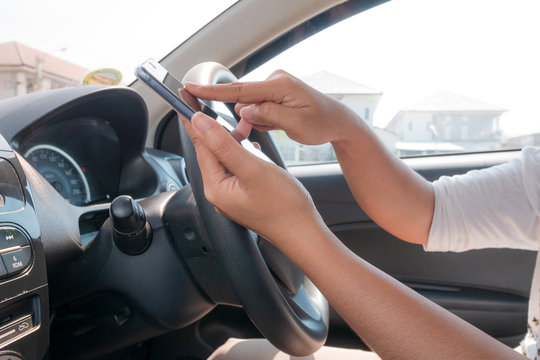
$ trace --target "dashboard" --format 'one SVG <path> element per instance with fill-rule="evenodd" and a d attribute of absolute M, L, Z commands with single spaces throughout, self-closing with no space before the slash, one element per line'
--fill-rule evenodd
<path fill-rule="evenodd" d="M 146 106 L 139 94 L 129 88 L 113 87 L 87 86 L 79 88 L 63 89 L 3 101 L 0 107 L 0 132 L 15 151 L 24 157 L 49 183 L 62 197 L 74 206 L 85 206 L 109 202 L 118 195 L 125 194 L 138 198 L 142 198 L 165 191 L 178 189 L 187 182 L 182 166 L 182 158 L 173 154 L 144 149 L 148 124 Z"/>
<path fill-rule="evenodd" d="M 0 163 L 13 171 L 0 171 L 0 243 L 0 295 L 0 358 L 26 359 L 43 358 L 49 343 L 58 358 L 69 358 L 81 348 L 67 349 L 66 345 L 78 339 L 80 326 L 89 326 L 76 320 L 67 332 L 63 325 L 75 316 L 71 312 L 63 313 L 60 309 L 75 297 L 82 297 L 89 293 L 103 293 L 108 286 L 121 287 L 126 281 L 117 281 L 112 285 L 107 285 L 107 281 L 118 276 L 120 262 L 132 263 L 133 259 L 127 255 L 119 253 L 106 241 L 110 202 L 119 195 L 129 195 L 136 200 L 162 196 L 166 198 L 187 184 L 182 158 L 175 154 L 145 148 L 148 120 L 146 104 L 138 93 L 128 88 L 117 87 L 85 86 L 37 93 L 0 102 Z M 75 287 L 87 276 L 86 282 L 107 265 L 110 260 L 114 263 L 101 282 Z M 114 331 L 115 335 L 106 336 L 102 342 L 116 342 L 118 337 L 129 337 L 132 330 Z M 118 295 L 107 293 L 102 300 L 108 304 Z M 133 296 L 131 285 L 123 291 L 126 296 Z M 133 331 L 143 331 L 146 327 L 136 326 L 135 320 Z M 160 225 L 154 223 L 154 231 L 160 235 Z M 131 314 L 130 318 L 139 318 L 139 314 Z"/>

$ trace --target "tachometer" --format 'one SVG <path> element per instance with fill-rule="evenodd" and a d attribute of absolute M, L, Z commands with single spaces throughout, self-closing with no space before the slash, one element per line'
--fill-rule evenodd
<path fill-rule="evenodd" d="M 72 157 L 57 147 L 50 145 L 38 145 L 31 148 L 25 153 L 25 157 L 29 162 L 59 193 L 73 205 L 85 205 L 91 200 L 89 186 L 87 180 L 80 166 L 76 163 Z"/>

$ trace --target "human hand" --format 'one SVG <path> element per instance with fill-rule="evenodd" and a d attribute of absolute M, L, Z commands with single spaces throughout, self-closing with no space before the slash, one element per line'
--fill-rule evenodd
<path fill-rule="evenodd" d="M 245 120 L 241 119 L 234 129 L 230 134 L 235 139 L 240 143 L 243 140 L 248 138 L 252 128 L 252 125 Z M 190 93 L 184 88 L 179 89 L 179 93 L 183 100 L 193 109 L 198 112 L 202 111 L 201 105 L 199 101 Z M 255 143 L 256 147 L 260 148 L 259 144 Z M 180 118 L 184 119 L 181 114 L 179 114 Z"/>
<path fill-rule="evenodd" d="M 237 103 L 235 110 L 243 120 L 253 125 L 257 130 L 264 131 L 279 129 L 284 130 L 290 138 L 298 142 L 310 145 L 315 145 L 330 142 L 338 142 L 347 138 L 352 126 L 356 126 L 361 123 L 361 119 L 351 110 L 340 102 L 317 91 L 293 76 L 279 69 L 266 80 L 261 82 L 220 84 L 216 85 L 199 85 L 188 83 L 185 86 L 188 91 L 195 96 L 202 99 Z"/>
<path fill-rule="evenodd" d="M 277 165 L 263 161 L 247 151 L 218 123 L 204 114 L 198 112 L 193 116 L 191 124 L 182 118 L 185 127 L 194 144 L 203 179 L 205 195 L 209 202 L 213 204 L 220 213 L 232 220 L 254 231 L 280 248 L 297 233 L 306 227 L 321 226 L 323 222 L 313 203 L 309 194 L 298 180 Z"/>

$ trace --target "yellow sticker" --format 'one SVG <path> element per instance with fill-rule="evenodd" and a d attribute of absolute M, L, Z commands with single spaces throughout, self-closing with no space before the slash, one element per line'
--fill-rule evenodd
<path fill-rule="evenodd" d="M 110 68 L 103 68 L 105 69 L 100 69 L 93 72 L 87 75 L 83 80 L 82 85 L 118 85 L 122 79 L 122 76 L 120 71 Z"/>

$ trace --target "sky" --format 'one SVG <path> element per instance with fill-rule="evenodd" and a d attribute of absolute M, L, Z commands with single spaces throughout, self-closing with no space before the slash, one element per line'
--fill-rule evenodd
<path fill-rule="evenodd" d="M 262 80 L 276 68 L 282 68 L 300 77 L 324 70 L 382 91 L 383 95 L 375 114 L 375 124 L 382 127 L 402 108 L 412 104 L 440 90 L 448 90 L 508 109 L 502 117 L 503 131 L 510 136 L 540 130 L 540 49 L 538 38 L 540 34 L 540 0 L 395 0 L 351 18 L 301 43 L 247 76 L 247 80 Z M 165 1 L 46 0 L 0 0 L 0 42 L 18 41 L 92 70 L 111 66 L 123 72 L 125 84 L 133 80 L 134 66 L 150 57 L 161 58 L 231 4 L 232 0 Z"/>
<path fill-rule="evenodd" d="M 135 79 L 133 71 L 137 65 L 151 57 L 161 59 L 187 38 L 236 1 L 232 0 L 201 0 L 191 1 L 179 0 L 175 1 L 155 0 L 149 1 L 129 0 L 0 0 L 0 43 L 12 41 L 17 41 L 64 59 L 91 70 L 107 67 L 116 68 L 122 72 L 126 84 Z"/>

